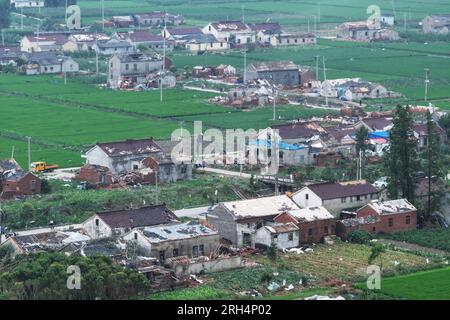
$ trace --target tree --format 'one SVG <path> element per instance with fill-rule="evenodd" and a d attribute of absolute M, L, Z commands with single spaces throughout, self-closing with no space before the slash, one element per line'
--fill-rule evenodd
<path fill-rule="evenodd" d="M 9 28 L 11 20 L 10 19 L 10 10 L 11 12 L 10 1 L 8 0 L 0 0 L 0 29 L 4 29 Z"/>
<path fill-rule="evenodd" d="M 393 127 L 390 134 L 390 145 L 389 149 L 385 154 L 384 162 L 388 178 L 388 193 L 390 198 L 395 199 L 400 195 L 412 202 L 414 201 L 414 194 L 415 188 L 414 177 L 418 164 L 418 159 L 416 142 L 414 138 L 412 129 L 413 121 L 409 108 L 410 107 L 398 105 L 395 112 L 393 122 Z"/>
<path fill-rule="evenodd" d="M 367 145 L 366 142 L 369 138 L 369 133 L 368 129 L 364 126 L 361 126 L 356 132 L 356 151 L 358 156 L 360 151 L 362 151 L 363 154 L 367 149 Z"/>
<path fill-rule="evenodd" d="M 445 131 L 448 139 L 449 137 L 450 139 L 450 113 L 447 113 L 439 119 L 439 124 Z"/>
<path fill-rule="evenodd" d="M 441 193 L 432 191 L 432 184 L 433 180 L 438 180 L 443 174 L 442 169 L 442 158 L 440 150 L 440 141 L 438 136 L 436 133 L 436 125 L 432 119 L 430 112 L 428 111 L 426 116 L 427 126 L 427 134 L 426 157 L 426 166 L 428 178 L 428 187 L 427 202 L 426 219 L 430 217 L 432 212 L 438 209 L 441 197 Z"/>
<path fill-rule="evenodd" d="M 273 242 L 272 242 L 268 249 L 267 253 L 270 260 L 275 261 L 276 261 L 277 257 L 277 245 Z"/>
<path fill-rule="evenodd" d="M 41 182 L 41 191 L 43 194 L 47 194 L 51 193 L 51 185 L 50 185 L 48 180 L 44 179 Z"/>
<path fill-rule="evenodd" d="M 368 264 L 370 265 L 378 258 L 380 261 L 380 270 L 382 270 L 383 266 L 382 253 L 384 253 L 386 251 L 384 245 L 383 245 L 379 243 L 375 243 L 371 248 L 371 252 L 369 257 L 368 260 Z"/>

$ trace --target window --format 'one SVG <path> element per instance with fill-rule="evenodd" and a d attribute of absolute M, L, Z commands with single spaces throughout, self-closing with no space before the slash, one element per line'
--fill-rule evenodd
<path fill-rule="evenodd" d="M 293 241 L 294 235 L 292 232 L 288 234 L 288 241 Z"/>
<path fill-rule="evenodd" d="M 133 170 L 138 170 L 138 165 L 134 164 L 136 165 L 133 165 Z"/>
<path fill-rule="evenodd" d="M 204 256 L 205 252 L 204 254 L 204 245 L 202 244 L 200 245 L 199 246 L 199 254 L 200 256 Z"/>
<path fill-rule="evenodd" d="M 137 64 L 134 64 L 133 67 L 134 71 L 137 71 Z"/>
<path fill-rule="evenodd" d="M 389 227 L 393 227 L 394 221 L 393 223 L 393 218 L 389 218 L 388 223 Z"/>
<path fill-rule="evenodd" d="M 374 232 L 376 232 L 376 227 L 373 227 L 372 230 Z"/>
<path fill-rule="evenodd" d="M 193 246 L 192 251 L 192 256 L 194 257 L 198 257 L 199 253 L 199 249 L 197 245 L 195 246 Z"/>
<path fill-rule="evenodd" d="M 329 229 L 328 226 L 324 226 L 324 234 L 328 234 L 329 233 Z"/>
<path fill-rule="evenodd" d="M 357 197 L 356 195 L 356 200 L 359 201 L 361 200 L 361 196 L 359 194 Z"/>
<path fill-rule="evenodd" d="M 405 217 L 405 222 L 406 224 L 410 224 L 411 222 L 411 215 L 410 217 L 409 215 Z"/>
<path fill-rule="evenodd" d="M 125 70 L 128 71 L 129 69 L 129 64 L 125 64 Z"/>
<path fill-rule="evenodd" d="M 163 250 L 159 251 L 159 259 L 160 261 L 164 261 L 165 259 L 165 252 L 166 251 Z"/>
<path fill-rule="evenodd" d="M 278 235 L 276 233 L 273 237 L 274 240 L 277 240 L 278 239 Z"/>
<path fill-rule="evenodd" d="M 138 238 L 138 234 L 136 231 L 134 234 L 134 239 L 137 240 Z"/>
<path fill-rule="evenodd" d="M 314 229 L 310 228 L 308 230 L 308 236 L 312 236 L 313 234 L 313 230 Z"/>
<path fill-rule="evenodd" d="M 36 180 L 32 180 L 31 183 L 31 190 L 33 193 L 36 192 Z"/>
<path fill-rule="evenodd" d="M 99 224 L 99 219 L 95 219 L 95 224 L 98 228 Z"/>
<path fill-rule="evenodd" d="M 344 198 L 341 198 L 341 203 L 346 203 L 346 197 L 342 197 Z"/>
<path fill-rule="evenodd" d="M 174 248 L 173 251 L 173 257 L 177 257 L 179 255 L 179 251 L 178 248 Z"/>
<path fill-rule="evenodd" d="M 305 194 L 305 199 L 308 200 L 309 198 L 309 194 Z"/>

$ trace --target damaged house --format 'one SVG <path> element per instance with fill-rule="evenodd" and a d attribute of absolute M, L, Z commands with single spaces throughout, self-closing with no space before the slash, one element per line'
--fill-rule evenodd
<path fill-rule="evenodd" d="M 156 50 L 162 50 L 165 48 L 166 51 L 171 51 L 174 47 L 174 41 L 169 40 L 165 40 L 161 35 L 152 35 L 149 31 L 145 30 L 133 30 L 126 32 L 119 32 L 115 33 L 113 37 L 116 39 L 130 42 L 136 49 L 143 47 Z"/>
<path fill-rule="evenodd" d="M 137 228 L 122 237 L 127 242 L 132 241 L 136 242 L 138 252 L 142 255 L 158 259 L 162 265 L 168 258 L 184 256 L 190 258 L 196 258 L 200 256 L 208 256 L 215 252 L 220 245 L 218 232 L 211 229 L 195 221 L 190 221 L 192 222 Z"/>
<path fill-rule="evenodd" d="M 366 205 L 357 210 L 356 209 L 355 217 L 341 220 L 337 222 L 336 231 L 338 236 L 345 240 L 349 233 L 356 230 L 364 230 L 370 233 L 391 233 L 415 229 L 417 224 L 417 210 L 407 199 L 397 199 L 395 200 L 381 202 L 377 200 L 372 201 Z"/>
<path fill-rule="evenodd" d="M 160 225 L 166 225 L 180 222 L 177 217 L 171 210 L 167 208 L 165 204 L 161 204 L 134 209 L 99 212 L 88 219 L 83 224 L 83 228 L 91 238 L 96 239 L 122 236 L 135 228 L 141 228 Z"/>
<path fill-rule="evenodd" d="M 267 61 L 265 62 L 260 62 L 254 63 L 249 65 L 245 71 L 246 75 L 246 80 L 251 80 L 264 79 L 268 81 L 271 85 L 279 85 L 287 87 L 295 87 L 300 84 L 299 67 L 291 61 Z"/>
<path fill-rule="evenodd" d="M 30 172 L 23 171 L 19 164 L 14 160 L 4 160 L 0 162 L 0 200 L 10 199 L 14 199 L 16 197 L 30 196 L 41 192 L 41 186 L 42 182 L 39 177 Z"/>
<path fill-rule="evenodd" d="M 380 23 L 369 23 L 366 21 L 355 21 L 353 22 L 348 22 L 341 24 L 338 28 L 337 33 L 337 37 L 343 39 L 348 40 L 368 42 L 375 41 L 396 41 L 400 39 L 399 33 L 391 29 L 386 29 L 381 27 Z"/>
<path fill-rule="evenodd" d="M 312 33 L 281 33 L 279 34 L 275 34 L 270 37 L 270 45 L 274 47 L 293 46 L 315 45 L 317 42 L 316 36 Z"/>
<path fill-rule="evenodd" d="M 426 16 L 421 23 L 423 33 L 427 33 L 448 34 L 450 30 L 450 14 L 446 14 L 442 15 Z"/>
<path fill-rule="evenodd" d="M 212 35 L 219 40 L 223 40 L 231 45 L 231 47 L 239 47 L 250 44 L 255 43 L 256 39 L 256 36 L 253 30 L 249 28 L 246 24 L 240 21 L 220 21 L 210 23 L 203 28 L 203 33 Z"/>
<path fill-rule="evenodd" d="M 277 223 L 270 225 L 264 226 L 255 231 L 255 247 L 261 246 L 265 248 L 269 248 L 273 242 L 276 245 L 278 249 L 288 249 L 293 248 L 298 246 L 299 242 L 300 233 L 299 229 L 295 224 L 291 222 L 285 223 Z"/>
<path fill-rule="evenodd" d="M 54 52 L 35 52 L 33 53 L 24 53 L 22 56 L 25 62 L 21 67 L 23 72 L 27 75 L 51 74 L 66 73 L 75 73 L 79 71 L 79 64 L 73 59 L 69 56 L 65 56 L 61 54 Z"/>
<path fill-rule="evenodd" d="M 134 87 L 140 84 L 145 84 L 149 75 L 153 73 L 156 73 L 162 69 L 164 58 L 158 55 L 149 56 L 141 53 L 134 54 L 119 54 L 113 55 L 109 61 L 108 76 L 108 84 L 111 88 Z"/>
<path fill-rule="evenodd" d="M 273 219 L 281 213 L 300 208 L 290 198 L 285 195 L 276 196 L 237 201 L 223 202 L 218 204 L 207 217 L 207 221 L 218 231 L 221 237 L 233 245 L 238 247 L 255 245 L 255 231 L 264 226 L 273 224 Z"/>

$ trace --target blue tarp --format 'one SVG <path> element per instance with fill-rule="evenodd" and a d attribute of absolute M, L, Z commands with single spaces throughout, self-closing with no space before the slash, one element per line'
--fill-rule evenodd
<path fill-rule="evenodd" d="M 278 147 L 282 150 L 300 150 L 306 148 L 305 146 L 301 146 L 290 144 L 283 142 L 279 142 Z M 271 148 L 271 141 L 263 140 L 261 140 L 257 139 L 259 140 L 249 142 L 250 145 L 255 145 L 259 147 L 263 146 L 261 147 Z"/>
<path fill-rule="evenodd" d="M 369 134 L 369 138 L 373 139 L 378 138 L 380 138 L 389 139 L 390 135 L 390 132 L 388 131 L 376 131 L 374 132 Z"/>

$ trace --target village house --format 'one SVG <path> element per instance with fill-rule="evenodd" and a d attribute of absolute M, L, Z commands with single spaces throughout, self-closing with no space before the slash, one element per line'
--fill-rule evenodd
<path fill-rule="evenodd" d="M 351 79 L 336 79 L 323 81 L 321 85 L 321 95 L 348 101 L 359 101 L 363 99 L 370 99 L 381 98 L 398 97 L 398 94 L 388 91 L 385 87 L 380 84 L 370 82 L 362 80 L 359 78 L 355 78 Z"/>
<path fill-rule="evenodd" d="M 35 52 L 33 53 L 26 53 L 22 55 L 23 59 L 25 62 L 22 66 L 22 70 L 27 75 L 47 74 L 70 73 L 75 73 L 79 71 L 79 64 L 73 59 L 71 57 L 62 55 L 55 52 Z"/>
<path fill-rule="evenodd" d="M 307 146 L 298 144 L 294 145 L 281 141 L 278 143 L 279 157 L 279 164 L 283 166 L 307 165 L 311 164 L 311 160 L 309 156 L 309 150 Z M 247 147 L 247 154 L 251 155 L 260 154 L 267 154 L 272 148 L 272 141 L 258 139 L 250 141 Z"/>
<path fill-rule="evenodd" d="M 175 163 L 169 158 L 160 159 L 153 157 L 149 157 L 141 161 L 144 167 L 152 169 L 152 171 L 157 173 L 158 178 L 158 182 L 168 183 L 175 182 L 181 180 L 188 180 L 192 179 L 192 165 L 191 161 L 187 161 L 179 163 Z"/>
<path fill-rule="evenodd" d="M 80 168 L 79 173 L 73 178 L 76 180 L 85 181 L 97 185 L 111 185 L 113 182 L 113 175 L 110 171 L 109 168 L 97 165 L 90 164 L 86 164 Z"/>
<path fill-rule="evenodd" d="M 256 84 L 243 85 L 239 85 L 232 88 L 228 93 L 228 104 L 233 106 L 242 108 L 247 107 L 254 107 L 267 105 L 269 102 L 269 98 L 271 91 L 266 85 L 261 85 L 254 83 Z"/>
<path fill-rule="evenodd" d="M 384 26 L 394 26 L 395 24 L 395 16 L 392 14 L 382 14 L 380 20 L 381 25 Z"/>
<path fill-rule="evenodd" d="M 278 34 L 275 34 L 270 37 L 270 45 L 274 47 L 289 46 L 294 46 L 313 45 L 317 43 L 317 40 L 315 35 L 311 33 L 282 33 Z"/>
<path fill-rule="evenodd" d="M 63 33 L 41 33 L 38 35 L 36 34 L 26 35 L 21 39 L 20 43 L 20 47 L 21 51 L 32 53 L 30 52 L 53 51 L 63 51 L 63 46 L 67 40 L 67 35 Z"/>
<path fill-rule="evenodd" d="M 177 223 L 169 225 L 148 226 L 141 228 L 135 228 L 122 238 L 127 242 L 135 242 L 139 253 L 144 256 L 156 258 L 163 264 L 166 259 L 170 258 L 183 256 L 191 258 L 196 258 L 202 256 L 208 256 L 216 251 L 220 247 L 219 236 L 218 232 L 211 229 L 203 225 L 196 221 L 191 221 L 184 223 Z"/>
<path fill-rule="evenodd" d="M 336 228 L 336 232 L 344 241 L 350 232 L 358 230 L 363 230 L 372 233 L 391 233 L 416 229 L 417 222 L 417 210 L 407 199 L 398 199 L 396 200 L 386 201 L 382 202 L 377 200 L 369 202 L 368 204 L 357 210 L 354 218 L 344 219 L 337 222 Z"/>
<path fill-rule="evenodd" d="M 419 148 L 424 148 L 427 146 L 428 142 L 428 131 L 427 124 L 425 123 L 415 123 L 412 128 L 414 132 L 414 136 L 417 140 L 417 141 Z M 434 125 L 434 132 L 440 141 L 442 142 L 446 141 L 446 133 L 444 129 L 438 124 L 440 123 L 435 122 Z"/>
<path fill-rule="evenodd" d="M 292 222 L 286 223 L 277 223 L 270 225 L 264 226 L 255 231 L 255 247 L 261 247 L 268 248 L 272 243 L 275 244 L 278 249 L 288 249 L 293 248 L 298 246 L 299 242 L 300 232 L 298 227 Z"/>
<path fill-rule="evenodd" d="M 165 50 L 169 51 L 173 50 L 174 46 L 174 41 L 169 40 L 165 40 L 162 36 L 158 35 L 152 35 L 149 31 L 143 30 L 135 30 L 133 31 L 123 32 L 119 32 L 115 33 L 113 37 L 116 39 L 130 42 L 136 50 L 141 46 L 146 48 L 158 50 L 163 50 L 165 47 Z"/>
<path fill-rule="evenodd" d="M 93 46 L 93 50 L 97 52 L 99 54 L 105 55 L 122 54 L 131 54 L 135 52 L 136 51 L 134 46 L 130 42 L 126 40 L 110 39 L 111 40 L 98 41 L 97 40 Z"/>
<path fill-rule="evenodd" d="M 348 22 L 341 24 L 338 28 L 338 33 L 337 37 L 348 40 L 360 41 L 367 42 L 380 40 L 395 41 L 400 39 L 398 32 L 390 29 L 385 29 L 381 28 L 380 24 L 370 24 L 365 21 L 356 21 L 354 22 Z"/>
<path fill-rule="evenodd" d="M 134 209 L 99 212 L 86 220 L 83 224 L 83 228 L 92 239 L 107 238 L 121 236 L 136 228 L 141 228 L 179 223 L 178 219 L 174 213 L 163 204 L 158 205 L 148 206 Z"/>
<path fill-rule="evenodd" d="M 222 64 L 221 65 L 208 67 L 201 66 L 197 66 L 193 67 L 192 74 L 193 77 L 200 78 L 218 78 L 235 77 L 236 75 L 236 68 L 230 65 L 226 65 Z"/>
<path fill-rule="evenodd" d="M 44 7 L 44 0 L 10 0 L 10 3 L 11 7 L 16 8 L 40 8 Z"/>
<path fill-rule="evenodd" d="M 345 182 L 341 181 L 317 183 L 308 185 L 297 191 L 292 195 L 292 199 L 300 208 L 304 208 L 312 206 L 317 207 L 322 206 L 326 208 L 334 217 L 339 218 L 342 211 L 360 207 L 379 197 L 379 191 L 371 184 L 365 180 L 354 180 Z"/>
<path fill-rule="evenodd" d="M 280 34 L 282 31 L 281 25 L 277 22 L 267 22 L 265 23 L 257 23 L 249 24 L 248 26 L 256 35 L 256 40 L 259 44 L 264 45 L 266 45 L 270 43 L 270 39 L 272 35 L 276 34 Z"/>
<path fill-rule="evenodd" d="M 278 133 L 282 140 L 284 142 L 292 144 L 302 144 L 306 143 L 315 136 L 321 136 L 327 133 L 326 131 L 319 123 L 315 122 L 308 121 L 306 122 L 294 122 L 283 124 L 270 126 L 274 130 L 278 130 Z"/>
<path fill-rule="evenodd" d="M 180 27 L 178 28 L 165 28 L 161 31 L 161 35 L 167 39 L 174 40 L 177 45 L 184 41 L 184 42 L 187 41 L 182 39 L 186 38 L 188 40 L 190 40 L 196 37 L 200 36 L 204 34 L 201 28 L 195 27 Z M 191 38 L 188 37 L 193 37 Z"/>
<path fill-rule="evenodd" d="M 221 51 L 230 49 L 230 44 L 222 39 L 218 39 L 211 34 L 201 34 L 203 35 L 187 36 L 183 38 L 185 47 L 187 51 L 194 53 L 204 52 L 209 51 Z"/>
<path fill-rule="evenodd" d="M 9 160 L 0 160 L 0 201 L 7 199 L 12 199 L 16 197 L 29 196 L 35 194 L 39 194 L 41 191 L 41 179 L 33 174 L 29 172 L 24 171 L 20 166 L 13 158 Z"/>
<path fill-rule="evenodd" d="M 120 28 L 130 28 L 135 27 L 135 21 L 133 17 L 131 16 L 114 16 L 111 18 L 111 22 L 113 23 L 115 27 Z"/>
<path fill-rule="evenodd" d="M 321 206 L 316 207 L 312 206 L 301 209 L 292 210 L 281 214 L 274 218 L 274 223 L 292 223 L 298 227 L 299 233 L 299 241 L 297 245 L 319 243 L 323 241 L 325 237 L 335 235 L 335 229 L 336 219 L 327 209 Z"/>
<path fill-rule="evenodd" d="M 110 37 L 103 33 L 93 34 L 95 33 L 82 33 L 78 34 L 71 34 L 68 38 L 62 49 L 64 52 L 91 51 L 95 50 L 94 46 L 97 41 L 103 42 L 107 41 L 111 39 Z"/>
<path fill-rule="evenodd" d="M 231 45 L 231 47 L 239 47 L 250 44 L 255 43 L 256 39 L 255 33 L 245 24 L 240 21 L 220 21 L 210 23 L 202 29 L 204 34 L 212 34 L 216 39 L 223 40 Z"/>
<path fill-rule="evenodd" d="M 172 25 L 176 26 L 184 23 L 184 17 L 181 15 L 176 15 L 165 12 L 155 11 L 156 12 L 144 13 L 136 14 L 133 16 L 138 27 L 156 27 L 164 25 Z"/>
<path fill-rule="evenodd" d="M 356 128 L 353 126 L 338 126 L 336 127 L 331 127 L 326 129 L 326 136 L 324 136 L 322 140 L 324 143 L 325 151 L 330 151 L 342 154 L 345 158 L 355 154 L 356 134 Z"/>
<path fill-rule="evenodd" d="M 150 56 L 139 53 L 133 54 L 114 54 L 109 61 L 108 68 L 108 85 L 113 88 L 119 88 L 126 82 L 134 86 L 145 82 L 149 74 L 161 70 L 163 65 L 163 57 L 155 55 Z"/>
<path fill-rule="evenodd" d="M 291 210 L 298 209 L 298 207 L 290 198 L 285 195 L 276 196 L 237 201 L 223 202 L 218 204 L 207 217 L 207 221 L 218 231 L 222 238 L 229 242 L 234 246 L 240 247 L 245 246 L 254 246 L 255 242 L 254 235 L 255 231 L 266 225 L 271 225 L 275 217 L 281 213 Z"/>
<path fill-rule="evenodd" d="M 361 119 L 360 121 L 355 124 L 355 128 L 358 129 L 362 126 L 364 126 L 368 129 L 369 133 L 378 132 L 389 131 L 392 129 L 393 125 L 393 119 L 390 115 L 390 117 L 370 117 Z"/>
<path fill-rule="evenodd" d="M 128 140 L 116 142 L 104 143 L 97 143 L 94 147 L 87 151 L 84 157 L 86 158 L 86 164 L 97 165 L 109 168 L 113 174 L 116 174 L 129 172 L 143 168 L 142 160 L 143 160 L 149 157 L 154 157 L 158 159 L 162 159 L 163 152 L 153 139 L 143 139 L 139 140 Z"/>
<path fill-rule="evenodd" d="M 20 58 L 21 54 L 20 47 L 16 46 L 4 45 L 6 46 L 0 45 L 0 66 L 3 65 L 10 65 L 17 66 L 17 62 Z"/>
<path fill-rule="evenodd" d="M 19 254 L 27 254 L 48 251 L 55 251 L 59 252 L 72 253 L 80 250 L 84 244 L 91 239 L 82 229 L 73 229 L 69 231 L 52 231 L 40 232 L 27 235 L 17 235 L 9 237 L 2 243 L 0 247 L 11 247 L 13 250 L 12 256 L 14 257 Z"/>
<path fill-rule="evenodd" d="M 245 71 L 246 75 L 246 80 L 252 80 L 263 79 L 268 80 L 270 84 L 275 85 L 281 85 L 287 87 L 295 87 L 300 84 L 299 67 L 291 61 L 268 61 L 264 62 L 260 62 L 254 63 L 249 65 Z"/>
<path fill-rule="evenodd" d="M 450 30 L 450 14 L 446 14 L 444 15 L 427 16 L 422 20 L 421 25 L 422 23 L 422 29 L 424 33 L 429 33 L 448 34 Z"/>

